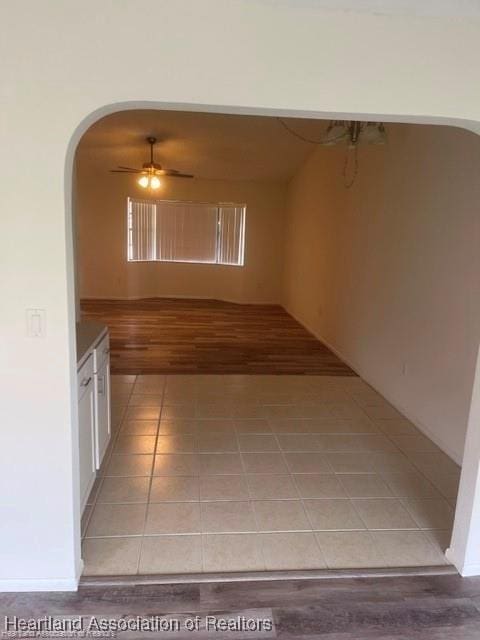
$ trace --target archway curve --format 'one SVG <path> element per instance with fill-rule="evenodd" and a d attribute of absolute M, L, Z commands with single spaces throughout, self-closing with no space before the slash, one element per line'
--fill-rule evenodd
<path fill-rule="evenodd" d="M 232 105 L 218 105 L 178 102 L 164 102 L 145 100 L 137 101 L 133 100 L 106 104 L 87 114 L 74 129 L 66 149 L 64 173 L 64 187 L 66 246 L 69 351 L 72 428 L 72 443 L 78 442 L 77 394 L 75 352 L 75 294 L 73 224 L 73 179 L 75 154 L 81 138 L 94 123 L 107 116 L 118 112 L 138 110 L 179 111 L 219 114 L 332 120 L 333 119 L 370 121 L 403 124 L 431 125 L 456 127 L 480 135 L 480 122 L 466 119 L 429 115 L 381 114 L 346 112 L 311 111 L 252 107 L 236 107 Z M 475 540 L 480 534 L 480 505 L 480 430 L 476 427 L 480 422 L 480 348 L 479 344 L 476 369 L 472 381 L 472 392 L 462 466 L 461 481 L 457 500 L 452 540 L 445 554 L 462 575 L 480 575 L 480 550 L 475 553 Z M 77 565 L 81 568 L 80 522 L 80 506 L 78 479 L 78 447 L 72 447 L 74 530 L 74 543 Z"/>

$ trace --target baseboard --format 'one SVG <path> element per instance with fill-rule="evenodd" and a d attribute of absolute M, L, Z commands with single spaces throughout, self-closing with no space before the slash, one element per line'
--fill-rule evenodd
<path fill-rule="evenodd" d="M 282 306 L 280 302 L 270 301 L 257 301 L 259 300 L 248 301 L 229 298 L 222 298 L 210 296 L 192 296 L 171 294 L 173 295 L 135 296 L 120 297 L 110 296 L 82 296 L 80 299 L 80 305 L 82 302 L 95 301 L 99 301 L 103 300 L 108 301 L 123 301 L 128 302 L 132 301 L 149 300 L 177 299 L 182 300 L 206 300 L 219 301 L 233 304 L 244 305 L 251 305 Z"/>
<path fill-rule="evenodd" d="M 453 547 L 450 547 L 446 549 L 445 555 L 447 559 L 457 570 L 462 577 L 471 577 L 480 576 L 480 563 L 476 562 L 474 563 L 468 563 L 464 564 L 457 556 Z"/>
<path fill-rule="evenodd" d="M 80 557 L 76 563 L 75 576 L 71 578 L 57 578 L 39 579 L 35 578 L 29 579 L 0 579 L 0 592 L 10 592 L 61 591 L 68 592 L 77 591 L 84 568 L 84 562 Z"/>
<path fill-rule="evenodd" d="M 456 567 L 462 577 L 471 577 L 480 576 L 480 563 L 473 563 L 475 564 L 470 564 L 464 565 L 462 569 L 461 570 Z"/>
<path fill-rule="evenodd" d="M 310 327 L 302 320 L 297 317 L 291 310 L 284 306 L 285 309 L 294 319 L 319 340 L 344 362 L 360 377 L 382 396 L 398 411 L 414 424 L 414 426 L 432 441 L 448 456 L 458 465 L 462 466 L 462 458 L 447 445 L 434 433 L 406 408 L 402 406 L 390 397 L 388 392 L 386 392 L 374 381 L 370 377 L 358 364 L 353 362 L 321 335 Z"/>
<path fill-rule="evenodd" d="M 30 592 L 61 591 L 66 592 L 77 591 L 80 578 L 80 576 L 77 578 L 62 578 L 40 579 L 8 579 L 4 580 L 0 579 L 0 592 Z"/>

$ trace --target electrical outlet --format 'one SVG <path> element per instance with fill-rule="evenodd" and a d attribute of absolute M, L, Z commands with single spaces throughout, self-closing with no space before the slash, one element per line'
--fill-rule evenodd
<path fill-rule="evenodd" d="M 405 361 L 402 365 L 402 376 L 407 376 L 408 374 L 408 365 Z"/>

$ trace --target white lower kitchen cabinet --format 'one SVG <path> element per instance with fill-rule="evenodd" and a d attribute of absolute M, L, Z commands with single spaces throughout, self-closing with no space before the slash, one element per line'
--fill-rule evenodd
<path fill-rule="evenodd" d="M 110 355 L 108 330 L 105 326 L 90 322 L 77 323 L 78 395 L 79 435 L 80 497 L 82 514 L 86 504 L 96 476 L 96 472 L 100 467 L 109 443 L 111 435 L 110 384 Z"/>
<path fill-rule="evenodd" d="M 111 432 L 110 397 L 110 372 L 109 339 L 108 333 L 95 348 L 94 355 L 95 418 L 95 438 L 96 468 L 99 469 L 101 464 L 110 440 Z"/>
<path fill-rule="evenodd" d="M 96 474 L 95 443 L 94 435 L 95 431 L 95 397 L 93 363 L 93 356 L 92 354 L 78 371 L 78 392 L 79 446 L 80 490 L 80 499 L 82 513 L 95 480 Z"/>

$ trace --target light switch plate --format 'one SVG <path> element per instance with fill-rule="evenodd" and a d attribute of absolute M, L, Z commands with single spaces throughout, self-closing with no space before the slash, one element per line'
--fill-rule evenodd
<path fill-rule="evenodd" d="M 46 313 L 45 309 L 26 309 L 27 331 L 27 336 L 34 338 L 41 338 L 45 337 L 46 333 Z"/>

